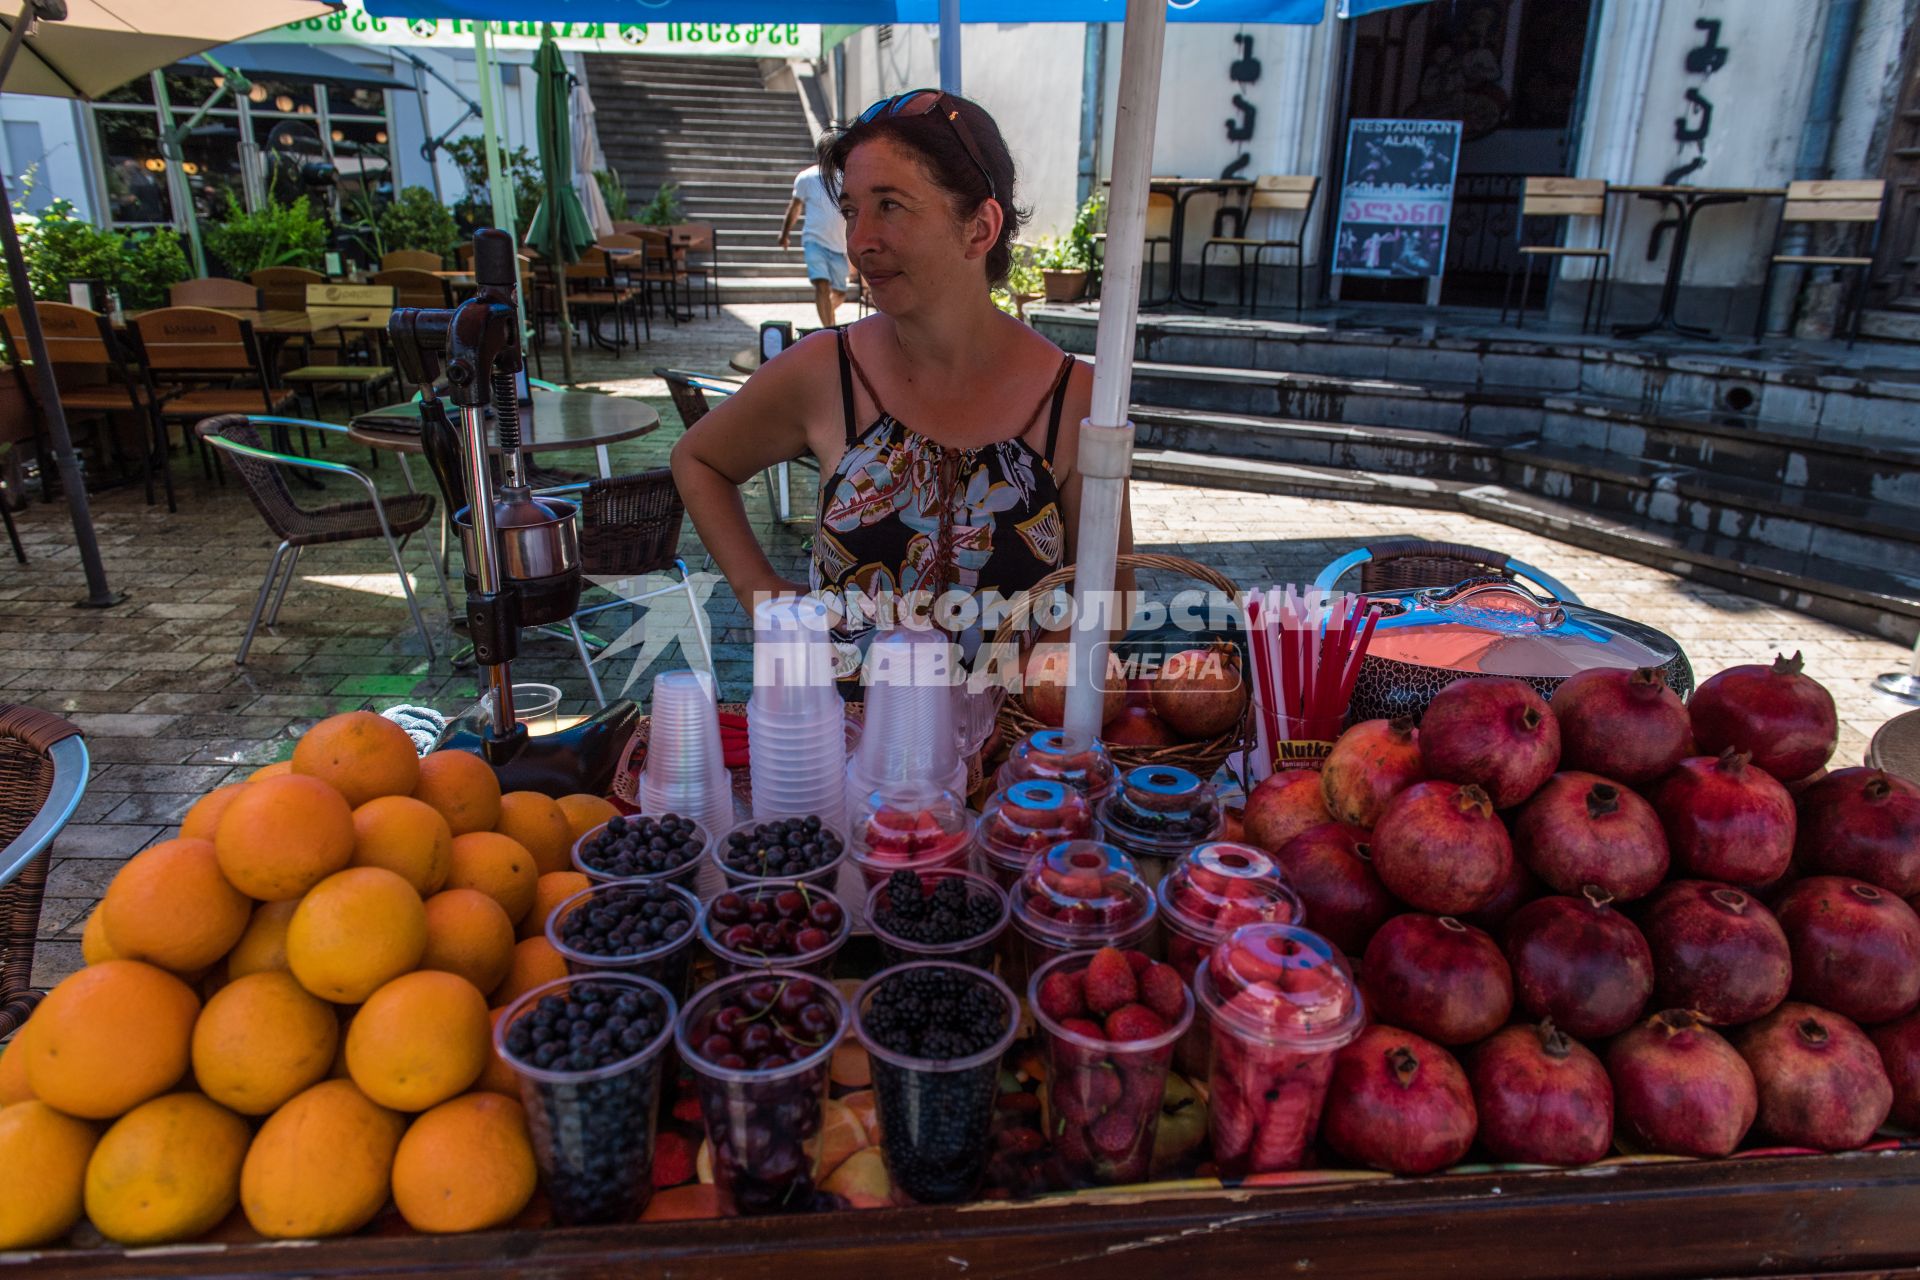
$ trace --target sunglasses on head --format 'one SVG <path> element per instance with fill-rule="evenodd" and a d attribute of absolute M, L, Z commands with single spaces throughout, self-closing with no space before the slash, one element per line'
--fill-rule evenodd
<path fill-rule="evenodd" d="M 917 89 L 876 101 L 858 117 L 856 124 L 864 124 L 888 117 L 914 117 L 937 113 L 944 117 L 967 153 L 980 171 L 987 184 L 990 197 L 998 201 L 997 188 L 969 127 L 960 114 L 956 103 L 945 93 L 936 89 Z"/>

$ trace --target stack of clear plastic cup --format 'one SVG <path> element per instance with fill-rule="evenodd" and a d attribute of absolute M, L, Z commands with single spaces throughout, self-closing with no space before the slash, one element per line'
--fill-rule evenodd
<path fill-rule="evenodd" d="M 816 598 L 797 597 L 760 602 L 754 611 L 754 686 L 748 702 L 749 752 L 753 784 L 753 815 L 756 819 L 813 813 L 830 825 L 840 826 L 845 814 L 844 768 L 846 756 L 845 708 L 834 679 L 834 654 L 825 605 Z"/>
<path fill-rule="evenodd" d="M 1143 765 L 1126 772 L 1119 787 L 1109 792 L 1097 807 L 1103 838 L 1128 852 L 1149 884 L 1157 885 L 1178 860 L 1201 844 L 1216 838 L 1222 830 L 1222 815 L 1215 787 L 1186 769 L 1168 765 Z"/>
<path fill-rule="evenodd" d="M 867 689 L 864 724 L 858 747 L 846 766 L 846 800 L 850 811 L 875 790 L 896 782 L 930 783 L 965 796 L 968 769 L 960 754 L 956 724 L 951 644 L 944 635 L 931 631 L 896 628 L 875 638 L 866 659 L 871 676 Z"/>
<path fill-rule="evenodd" d="M 723 761 L 715 687 L 711 677 L 703 672 L 685 670 L 660 673 L 654 682 L 646 760 L 638 786 L 643 815 L 673 813 L 691 817 L 711 836 L 730 830 L 735 823 L 731 776 Z"/>
<path fill-rule="evenodd" d="M 1080 792 L 1096 805 L 1116 784 L 1116 769 L 1104 746 L 1097 740 L 1083 746 L 1074 744 L 1062 728 L 1038 729 L 1015 744 L 994 779 L 996 789 L 1004 789 L 1023 780 L 1057 781 Z"/>
<path fill-rule="evenodd" d="M 1016 990 L 1024 990 L 1028 977 L 1049 959 L 1062 954 L 1105 947 L 1153 951 L 1158 904 L 1152 889 L 1141 879 L 1131 859 L 1115 846 L 1095 841 L 1067 841 L 1033 860 L 1017 885 L 1010 892 L 1012 923 L 1003 971 Z"/>
<path fill-rule="evenodd" d="M 1024 780 L 994 793 L 983 807 L 977 836 L 985 871 L 1004 889 L 1013 889 L 1032 861 L 1058 844 L 1071 840 L 1099 838 L 1099 828 L 1085 795 L 1057 781 Z"/>
<path fill-rule="evenodd" d="M 1209 1123 L 1214 1155 L 1224 1178 L 1299 1169 L 1313 1146 L 1331 1079 L 1335 1051 L 1358 1036 L 1366 1022 L 1363 999 L 1344 956 L 1320 935 L 1288 924 L 1244 924 L 1220 941 L 1195 973 L 1194 997 L 1208 1015 L 1212 1042 Z"/>

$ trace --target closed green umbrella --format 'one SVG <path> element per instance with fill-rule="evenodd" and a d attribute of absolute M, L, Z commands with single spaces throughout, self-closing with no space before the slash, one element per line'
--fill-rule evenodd
<path fill-rule="evenodd" d="M 563 339 L 562 356 L 565 382 L 574 382 L 572 355 L 572 328 L 566 294 L 564 267 L 579 260 L 596 238 L 574 186 L 571 129 L 571 93 L 574 81 L 563 60 L 551 24 L 543 26 L 543 39 L 534 64 L 536 76 L 536 119 L 538 158 L 544 192 L 527 234 L 527 243 L 537 247 L 553 265 Z"/>

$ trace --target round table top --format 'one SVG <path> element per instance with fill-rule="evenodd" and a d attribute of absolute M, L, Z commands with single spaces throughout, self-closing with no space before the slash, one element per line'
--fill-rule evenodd
<path fill-rule="evenodd" d="M 1920 784 L 1920 709 L 1903 713 L 1884 724 L 1874 735 L 1867 756 L 1867 763 L 1871 766 Z"/>
<path fill-rule="evenodd" d="M 521 417 L 522 451 L 534 453 L 602 446 L 643 436 L 660 427 L 657 411 L 639 399 L 591 392 L 568 390 L 549 391 L 537 388 L 532 392 L 532 412 Z M 422 450 L 419 429 L 419 402 L 409 402 L 383 407 L 355 417 L 350 423 L 349 438 L 370 447 L 417 454 Z M 449 415 L 458 426 L 458 412 L 449 404 Z M 491 414 L 489 447 L 498 452 L 497 440 L 491 439 Z"/>
<path fill-rule="evenodd" d="M 729 358 L 729 367 L 736 371 L 749 374 L 756 372 L 762 362 L 758 347 L 746 347 L 736 352 Z"/>

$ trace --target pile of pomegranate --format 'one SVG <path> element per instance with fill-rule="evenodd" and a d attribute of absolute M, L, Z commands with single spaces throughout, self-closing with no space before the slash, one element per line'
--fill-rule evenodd
<path fill-rule="evenodd" d="M 1124 680 L 1119 670 L 1110 670 L 1103 698 L 1101 741 L 1111 748 L 1153 748 L 1212 741 L 1241 723 L 1249 697 L 1239 649 L 1231 643 L 1222 642 L 1172 653 L 1152 666 L 1149 674 Z M 1049 643 L 1034 647 L 1023 670 L 1021 704 L 1042 725 L 1058 727 L 1063 723 L 1068 677 L 1071 671 L 1070 652 L 1065 644 Z"/>
<path fill-rule="evenodd" d="M 1304 906 L 1305 922 L 1352 957 L 1372 1026 L 1338 1051 L 1321 1132 L 1328 1146 L 1355 1162 L 1397 1173 L 1423 1172 L 1462 1158 L 1475 1140 L 1494 1159 L 1561 1166 L 1593 1162 L 1615 1150 L 1716 1157 L 1761 1144 L 1836 1151 L 1864 1146 L 1884 1122 L 1920 1123 L 1920 914 L 1920 786 L 1871 768 L 1826 769 L 1839 737 L 1835 703 L 1794 657 L 1718 672 L 1684 704 L 1655 670 L 1590 670 L 1563 683 L 1549 702 L 1518 679 L 1466 677 L 1440 692 L 1420 721 L 1370 721 L 1351 727 L 1318 770 L 1276 773 L 1247 797 L 1245 839 L 1269 851 Z"/>

